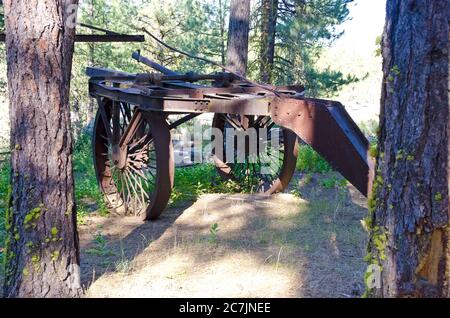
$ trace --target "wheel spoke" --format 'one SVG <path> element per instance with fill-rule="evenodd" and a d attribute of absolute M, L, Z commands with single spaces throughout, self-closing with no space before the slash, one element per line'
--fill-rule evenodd
<path fill-rule="evenodd" d="M 141 179 L 137 179 L 135 175 L 130 171 L 128 173 L 131 177 L 136 185 L 136 186 L 140 188 L 140 193 L 142 201 L 141 202 L 141 207 L 145 207 L 145 203 L 146 201 L 144 197 L 146 197 L 148 201 L 149 199 L 149 197 L 147 193 L 143 187 L 141 181 Z"/>
<path fill-rule="evenodd" d="M 227 166 L 231 168 L 231 174 L 232 178 L 245 187 L 249 191 L 266 191 L 271 188 L 280 175 L 285 156 L 284 145 L 284 135 L 280 129 L 275 125 L 270 116 L 256 116 L 252 118 L 248 117 L 248 125 L 253 128 L 257 129 L 258 139 L 259 141 L 259 128 L 265 128 L 267 139 L 262 141 L 261 148 L 258 143 L 258 153 L 246 153 L 243 163 L 234 162 L 237 158 L 237 153 L 235 149 L 233 164 L 231 158 L 224 161 Z M 227 126 L 240 131 L 245 131 L 245 127 L 232 115 L 221 115 L 223 119 L 222 124 L 218 127 L 224 130 L 225 135 Z M 279 141 L 276 149 L 272 143 L 272 133 L 280 134 Z M 226 137 L 224 137 L 224 149 L 226 149 Z M 225 171 L 226 175 L 230 173 Z"/>
<path fill-rule="evenodd" d="M 128 174 L 127 171 L 124 171 L 124 174 L 128 184 L 129 184 L 133 191 L 135 195 L 133 197 L 134 212 L 136 213 L 137 211 L 136 205 L 136 201 L 139 201 L 141 207 L 145 206 L 144 205 L 144 199 L 141 203 L 139 194 L 134 185 L 134 184 Z"/>
<path fill-rule="evenodd" d="M 152 182 L 141 172 L 143 171 L 135 169 L 132 165 L 129 165 L 130 168 L 142 178 L 146 181 L 148 182 Z"/>

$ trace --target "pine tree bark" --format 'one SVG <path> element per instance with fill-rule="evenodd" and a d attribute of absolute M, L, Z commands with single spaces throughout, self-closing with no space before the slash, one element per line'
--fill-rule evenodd
<path fill-rule="evenodd" d="M 264 83 L 272 83 L 272 76 L 275 52 L 275 45 L 276 29 L 278 9 L 278 0 L 262 0 L 261 27 L 260 56 L 260 80 Z"/>
<path fill-rule="evenodd" d="M 227 66 L 235 72 L 237 72 L 244 76 L 246 75 L 248 58 L 249 20 L 250 22 L 250 0 L 232 0 L 230 6 L 229 31 L 228 35 L 227 56 Z"/>
<path fill-rule="evenodd" d="M 219 9 L 219 13 L 220 33 L 220 38 L 221 60 L 221 64 L 225 66 L 226 61 L 225 60 L 226 56 L 225 55 L 226 48 L 225 37 L 225 20 L 224 5 L 222 1 L 223 0 L 219 0 L 219 5 L 218 3 Z"/>
<path fill-rule="evenodd" d="M 373 212 L 368 260 L 381 267 L 381 283 L 370 291 L 371 295 L 385 297 L 450 297 L 450 272 L 449 175 L 450 171 L 449 114 L 449 41 L 450 1 L 418 0 L 389 0 L 387 4 L 387 17 L 383 38 L 383 81 L 380 120 L 380 130 L 376 177 L 372 196 L 369 202 L 369 209 Z"/>
<path fill-rule="evenodd" d="M 74 200 L 69 102 L 69 88 L 75 31 L 75 27 L 66 24 L 70 17 L 72 5 L 77 4 L 77 0 L 54 1 L 50 0 L 5 0 L 6 38 L 10 110 L 12 157 L 12 186 L 7 219 L 8 237 L 6 256 L 6 270 L 4 292 L 4 297 L 70 297 L 80 295 L 78 238 L 76 228 L 76 217 Z"/>

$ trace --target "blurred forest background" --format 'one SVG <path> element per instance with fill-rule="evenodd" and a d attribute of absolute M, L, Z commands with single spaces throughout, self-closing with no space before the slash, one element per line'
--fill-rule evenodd
<path fill-rule="evenodd" d="M 274 65 L 272 79 L 272 84 L 304 84 L 308 95 L 336 99 L 346 105 L 347 109 L 364 130 L 373 130 L 376 125 L 381 83 L 381 60 L 378 49 L 384 18 L 384 1 L 352 0 L 280 0 L 273 3 L 278 3 Z M 96 26 L 116 32 L 128 34 L 143 34 L 142 27 L 148 30 L 170 45 L 199 56 L 224 64 L 227 40 L 229 0 L 80 0 L 78 22 Z M 208 73 L 219 69 L 200 61 L 190 59 L 163 48 L 147 36 L 145 43 L 76 43 L 71 91 L 72 128 L 76 138 L 88 131 L 96 110 L 95 102 L 88 97 L 86 66 L 98 66 L 132 72 L 149 71 L 131 59 L 131 52 L 140 49 L 142 54 L 174 70 Z M 264 5 L 268 0 L 256 0 L 252 2 L 248 76 L 253 80 L 259 81 L 262 61 L 260 57 L 264 31 Z M 6 76 L 6 58 L 0 58 L 0 148 L 9 148 L 9 133 Z M 0 33 L 4 33 L 3 8 L 0 7 Z M 97 32 L 79 26 L 77 33 L 91 34 Z M 5 55 L 5 45 L 0 43 L 0 57 Z"/>

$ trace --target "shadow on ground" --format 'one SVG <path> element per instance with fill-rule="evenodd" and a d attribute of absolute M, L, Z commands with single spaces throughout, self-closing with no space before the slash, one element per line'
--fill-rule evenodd
<path fill-rule="evenodd" d="M 160 220 L 150 223 L 142 223 L 134 218 L 113 218 L 93 217 L 88 220 L 88 224 L 80 228 L 83 283 L 88 287 L 88 296 L 95 297 L 357 297 L 363 293 L 363 278 L 366 235 L 360 223 L 366 212 L 364 198 L 352 186 L 343 186 L 338 175 L 302 175 L 298 174 L 288 192 L 268 197 L 237 194 L 232 195 L 218 194 L 203 195 L 194 202 L 183 207 L 168 209 Z"/>

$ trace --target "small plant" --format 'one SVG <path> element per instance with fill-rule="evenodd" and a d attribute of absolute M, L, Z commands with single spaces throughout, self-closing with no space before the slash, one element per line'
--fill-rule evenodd
<path fill-rule="evenodd" d="M 372 144 L 371 144 L 369 149 L 369 153 L 371 157 L 376 158 L 378 154 L 378 148 L 376 143 Z"/>
<path fill-rule="evenodd" d="M 328 162 L 315 151 L 314 151 L 312 147 L 308 145 L 301 145 L 299 148 L 298 158 L 296 167 L 299 171 L 303 172 L 316 173 L 324 173 L 332 171 L 332 169 Z"/>
<path fill-rule="evenodd" d="M 77 224 L 80 225 L 86 225 L 86 220 L 88 216 L 88 213 L 83 205 L 81 205 L 77 207 Z"/>
<path fill-rule="evenodd" d="M 86 250 L 86 253 L 93 255 L 102 257 L 109 256 L 113 256 L 115 255 L 113 251 L 112 250 L 108 248 L 108 243 L 105 237 L 99 231 L 94 237 L 94 247 Z"/>
<path fill-rule="evenodd" d="M 309 185 L 312 181 L 312 175 L 313 174 L 309 173 L 307 174 L 306 174 L 302 180 L 303 186 L 305 186 Z"/>
<path fill-rule="evenodd" d="M 336 184 L 336 180 L 333 176 L 332 178 L 329 178 L 325 179 L 321 182 L 322 186 L 328 189 L 334 188 Z"/>
<path fill-rule="evenodd" d="M 210 232 L 208 240 L 209 243 L 213 245 L 216 245 L 218 241 L 217 240 L 217 236 L 219 229 L 219 227 L 217 223 L 214 223 L 211 227 L 209 231 Z"/>
<path fill-rule="evenodd" d="M 378 121 L 374 120 L 375 119 L 370 119 L 370 120 L 359 122 L 358 125 L 361 130 L 364 134 L 369 140 L 371 144 L 373 144 L 377 142 L 378 135 L 379 131 L 379 126 Z"/>
<path fill-rule="evenodd" d="M 126 274 L 130 273 L 133 270 L 132 263 L 128 258 L 126 258 L 123 247 L 122 241 L 120 242 L 121 254 L 121 258 L 114 263 L 115 270 L 118 272 Z"/>
<path fill-rule="evenodd" d="M 325 179 L 321 182 L 322 186 L 328 189 L 335 188 L 335 187 L 342 188 L 346 186 L 347 184 L 347 180 L 343 179 L 339 179 L 333 176 L 333 177 Z"/>
<path fill-rule="evenodd" d="M 301 196 L 301 192 L 299 188 L 297 187 L 294 188 L 294 189 L 290 191 L 290 194 L 295 195 L 293 196 L 298 197 L 300 198 Z"/>
<path fill-rule="evenodd" d="M 215 192 L 214 184 L 220 183 L 216 174 L 215 167 L 211 164 L 203 164 L 184 168 L 176 169 L 175 174 L 175 184 L 171 196 L 170 204 L 175 204 L 190 200 L 194 200 L 199 196 L 205 193 L 210 193 Z"/>

